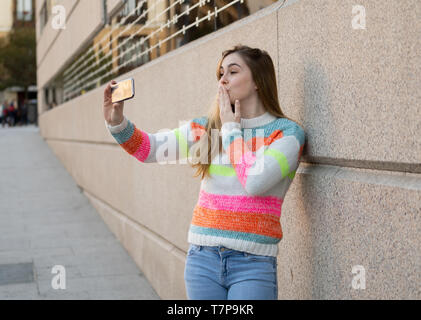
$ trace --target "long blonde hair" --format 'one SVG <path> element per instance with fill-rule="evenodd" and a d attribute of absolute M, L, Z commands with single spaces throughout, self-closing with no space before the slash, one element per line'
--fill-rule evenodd
<path fill-rule="evenodd" d="M 292 121 L 296 122 L 285 115 L 282 111 L 279 104 L 277 87 L 275 70 L 273 62 L 270 56 L 266 51 L 239 44 L 230 49 L 223 51 L 222 56 L 217 65 L 216 72 L 216 77 L 219 82 L 220 78 L 220 68 L 223 61 L 226 56 L 235 52 L 241 55 L 246 64 L 250 68 L 253 79 L 257 87 L 258 96 L 262 103 L 265 110 L 272 115 L 279 118 L 286 118 Z M 217 154 L 222 152 L 222 136 L 218 134 L 219 143 L 211 144 L 212 132 L 220 132 L 222 125 L 220 118 L 220 112 L 218 100 L 218 95 L 216 95 L 207 114 L 208 123 L 207 121 L 206 131 L 196 143 L 191 147 L 190 153 L 194 162 L 190 163 L 192 167 L 197 169 L 194 177 L 201 175 L 201 180 L 206 177 L 210 177 L 209 168 L 211 161 Z M 200 150 L 206 150 L 207 143 L 207 154 L 200 154 Z M 219 150 L 215 150 L 215 145 L 219 146 Z"/>

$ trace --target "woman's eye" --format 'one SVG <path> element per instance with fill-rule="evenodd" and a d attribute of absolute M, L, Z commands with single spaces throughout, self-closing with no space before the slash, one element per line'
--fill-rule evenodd
<path fill-rule="evenodd" d="M 238 72 L 233 72 L 232 70 L 231 74 L 237 73 Z M 220 74 L 220 77 L 224 76 L 222 75 L 224 74 Z"/>

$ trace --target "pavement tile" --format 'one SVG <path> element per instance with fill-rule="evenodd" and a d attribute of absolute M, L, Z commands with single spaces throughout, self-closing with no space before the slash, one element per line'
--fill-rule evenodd
<path fill-rule="evenodd" d="M 33 278 L 30 283 L 0 285 L 0 299 L 46 299 L 50 300 L 97 299 L 160 299 L 154 290 L 123 246 L 107 226 L 70 175 L 40 135 L 38 127 L 34 126 L 12 128 L 0 128 L 0 149 L 4 151 L 7 157 L 0 156 L 0 240 L 0 265 L 27 263 L 33 264 Z M 57 275 L 51 271 L 57 265 L 64 266 L 66 289 L 53 289 L 52 282 Z"/>

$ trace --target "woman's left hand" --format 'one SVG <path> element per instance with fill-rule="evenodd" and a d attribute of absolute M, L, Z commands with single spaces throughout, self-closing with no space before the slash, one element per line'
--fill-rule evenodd
<path fill-rule="evenodd" d="M 241 116 L 240 111 L 240 104 L 239 100 L 235 100 L 235 113 L 232 112 L 232 109 L 229 96 L 227 90 L 221 85 L 219 85 L 218 99 L 220 108 L 220 117 L 222 124 L 222 125 L 227 122 L 235 122 L 240 123 Z"/>

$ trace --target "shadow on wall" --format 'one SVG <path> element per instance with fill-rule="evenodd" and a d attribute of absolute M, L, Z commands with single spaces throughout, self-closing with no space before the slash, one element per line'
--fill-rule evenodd
<path fill-rule="evenodd" d="M 344 296 L 344 292 L 338 292 L 344 289 L 341 279 L 342 272 L 336 260 L 341 257 L 341 252 L 335 250 L 338 233 L 332 220 L 332 214 L 328 214 L 328 210 L 335 210 L 330 202 L 337 197 L 331 195 L 331 174 L 325 177 L 318 174 L 312 175 L 309 167 L 309 172 L 299 179 L 301 185 L 296 188 L 302 192 L 301 197 L 303 211 L 301 215 L 302 221 L 295 226 L 304 228 L 295 234 L 302 236 L 296 241 L 301 242 L 298 247 L 308 249 L 302 254 L 298 253 L 297 258 L 301 261 L 296 261 L 293 265 L 301 265 L 303 278 L 301 284 L 308 287 L 300 292 L 310 299 L 323 299 Z M 337 150 L 337 127 L 331 111 L 331 106 L 329 94 L 331 84 L 323 67 L 316 61 L 304 61 L 303 78 L 296 81 L 303 84 L 302 91 L 294 94 L 304 99 L 302 104 L 304 112 L 303 119 L 303 124 L 306 135 L 306 141 L 302 161 L 307 162 L 316 162 L 315 159 L 321 150 Z M 326 154 L 327 158 L 333 155 Z M 307 118 L 312 120 L 306 122 Z"/>

